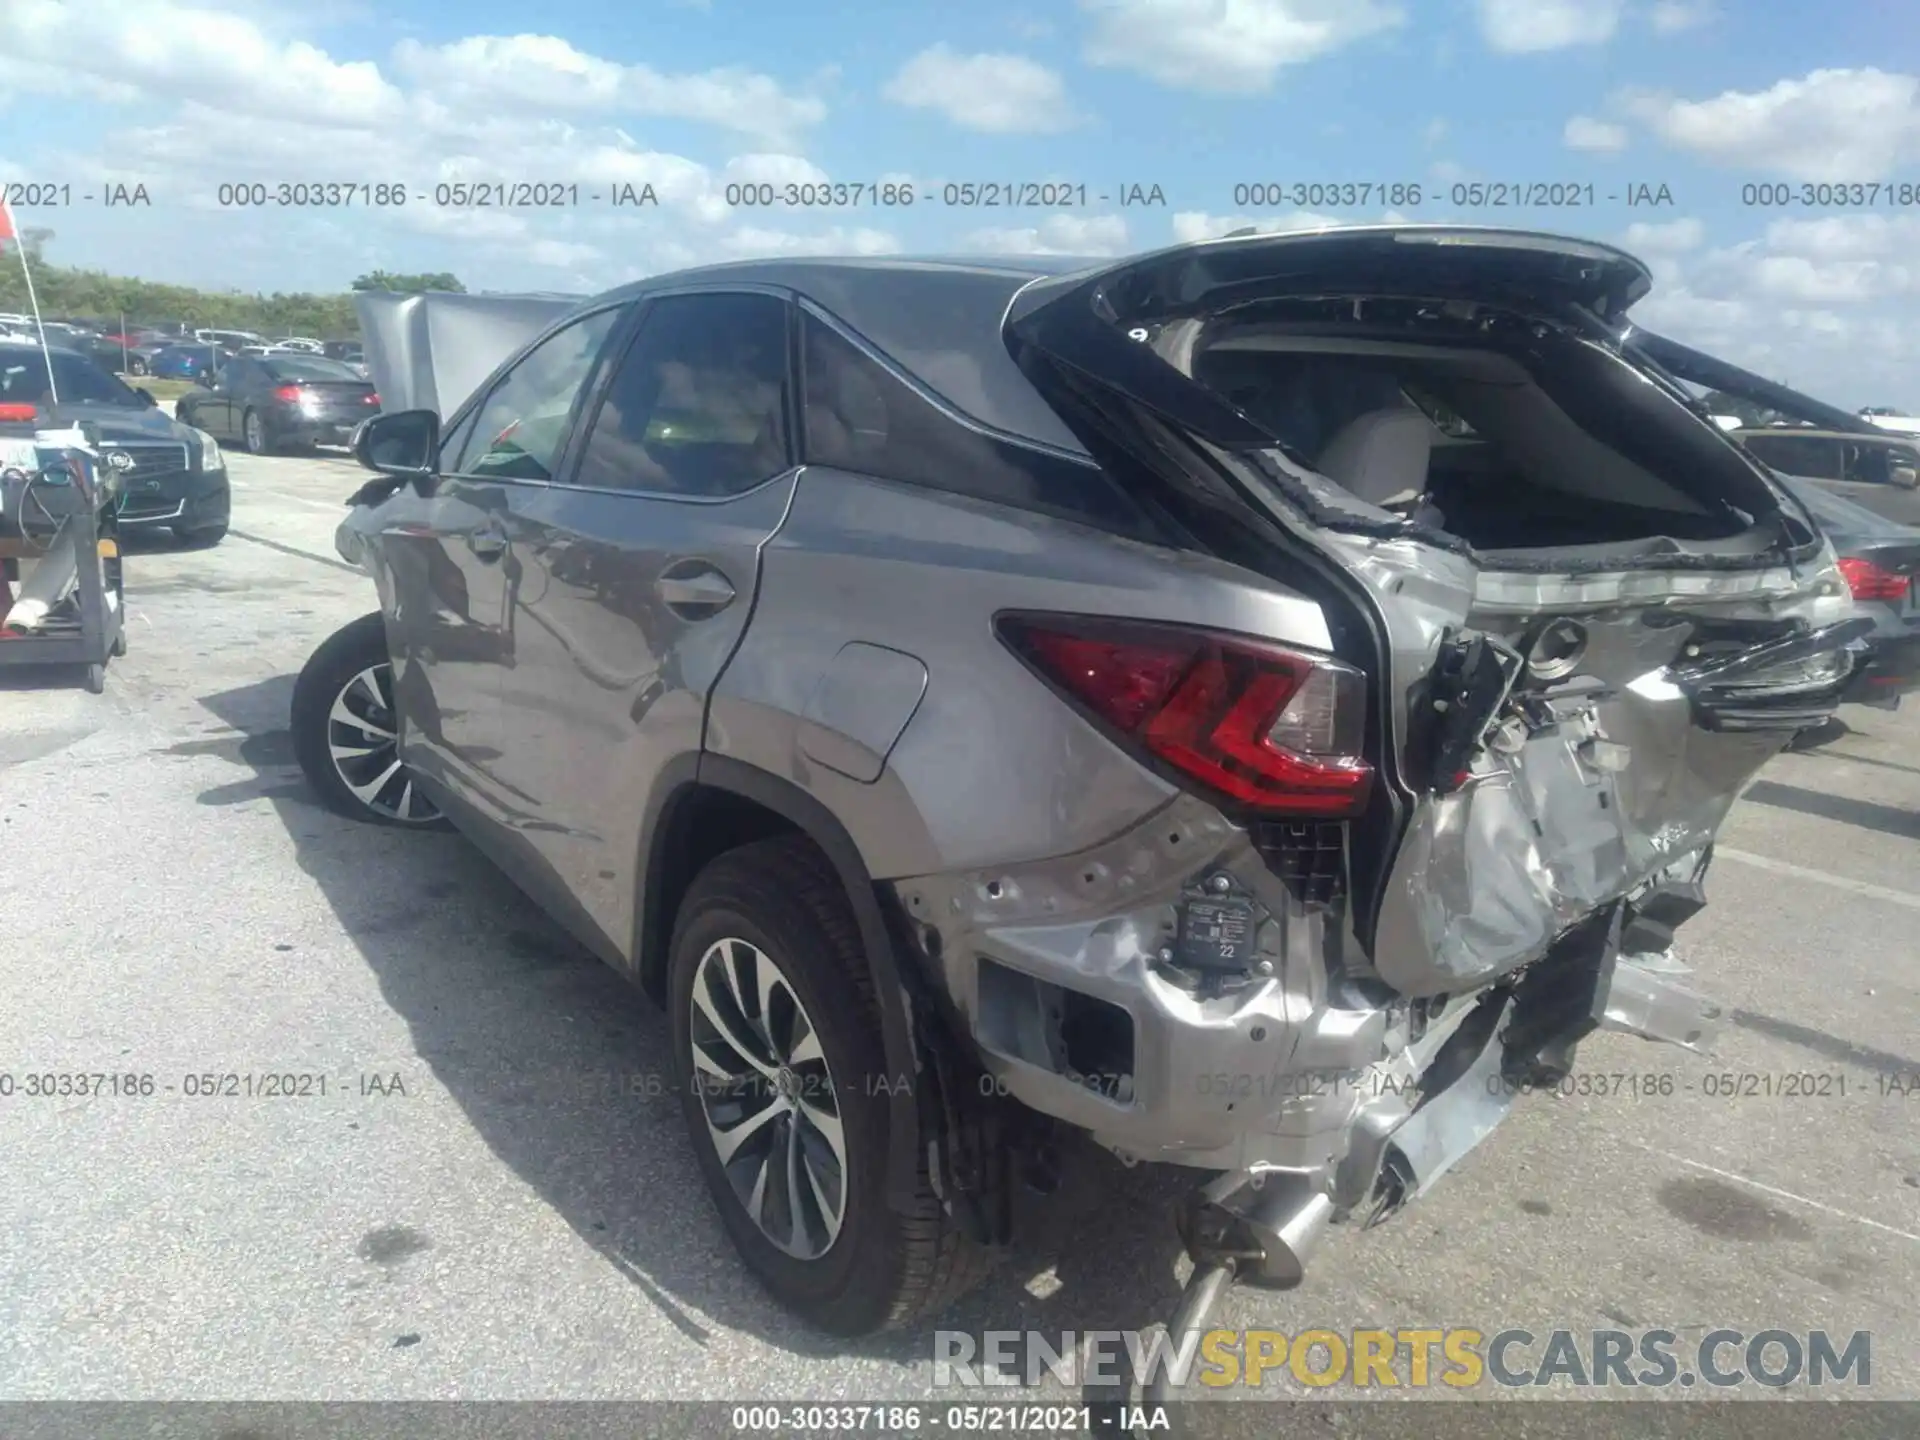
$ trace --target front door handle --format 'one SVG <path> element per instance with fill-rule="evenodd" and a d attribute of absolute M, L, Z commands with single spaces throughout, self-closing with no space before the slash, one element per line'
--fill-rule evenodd
<path fill-rule="evenodd" d="M 466 539 L 467 546 L 475 556 L 485 561 L 495 561 L 504 554 L 508 546 L 508 540 L 503 530 L 489 524 L 468 532 Z"/>
<path fill-rule="evenodd" d="M 670 566 L 656 581 L 656 590 L 665 606 L 682 619 L 693 620 L 707 618 L 726 608 L 736 597 L 736 589 L 717 568 L 703 561 L 682 561 Z"/>

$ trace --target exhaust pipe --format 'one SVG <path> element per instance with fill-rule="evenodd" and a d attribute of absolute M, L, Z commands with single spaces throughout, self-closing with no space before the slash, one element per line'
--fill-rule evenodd
<path fill-rule="evenodd" d="M 1204 1334 L 1215 1311 L 1231 1287 L 1235 1276 L 1235 1264 L 1229 1261 L 1196 1265 L 1166 1326 L 1171 1353 L 1178 1353 L 1182 1337 L 1192 1334 Z M 1149 1406 L 1161 1405 L 1175 1399 L 1170 1365 L 1162 1367 L 1143 1389 L 1143 1402 Z"/>
<path fill-rule="evenodd" d="M 1307 1265 L 1332 1223 L 1336 1206 L 1317 1176 L 1294 1171 L 1229 1172 L 1187 1198 L 1177 1217 L 1177 1226 L 1195 1267 L 1166 1327 L 1169 1340 L 1176 1350 L 1182 1337 L 1203 1332 L 1236 1279 L 1262 1289 L 1290 1290 L 1303 1282 Z M 1165 1366 L 1142 1390 L 1145 1404 L 1161 1404 L 1174 1398 L 1170 1370 Z"/>

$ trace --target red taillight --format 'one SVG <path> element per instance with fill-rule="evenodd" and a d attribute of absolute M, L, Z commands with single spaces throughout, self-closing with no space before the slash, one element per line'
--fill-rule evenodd
<path fill-rule="evenodd" d="M 1912 584 L 1911 578 L 1888 571 L 1863 558 L 1855 557 L 1841 557 L 1837 563 L 1856 601 L 1899 601 L 1905 598 Z"/>
<path fill-rule="evenodd" d="M 1363 674 L 1335 661 L 1244 638 L 1145 622 L 1117 622 L 1051 617 L 1004 617 L 997 628 L 1006 644 L 1113 731 L 1171 767 L 1241 806 L 1276 815 L 1333 817 L 1356 814 L 1365 806 L 1373 768 L 1361 757 L 1366 683 Z"/>
<path fill-rule="evenodd" d="M 378 406 L 381 400 L 376 392 L 370 392 L 364 396 L 364 403 L 373 406 Z"/>
<path fill-rule="evenodd" d="M 301 386 L 290 384 L 277 387 L 272 393 L 275 399 L 289 403 L 298 403 L 302 398 L 304 393 Z"/>
<path fill-rule="evenodd" d="M 37 407 L 31 404 L 13 403 L 0 404 L 0 422 L 31 422 L 37 419 Z"/>

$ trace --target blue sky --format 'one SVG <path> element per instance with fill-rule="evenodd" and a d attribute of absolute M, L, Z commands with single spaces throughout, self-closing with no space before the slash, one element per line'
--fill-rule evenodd
<path fill-rule="evenodd" d="M 27 184 L 19 223 L 51 230 L 47 258 L 164 280 L 262 290 L 338 289 L 363 269 L 452 270 L 472 288 L 592 290 L 659 269 L 754 254 L 925 251 L 1124 253 L 1253 223 L 1276 228 L 1394 219 L 1523 225 L 1626 243 L 1657 270 L 1643 321 L 1847 405 L 1920 403 L 1920 5 L 1846 0 L 1815 7 L 1764 0 L 993 0 L 973 5 L 772 5 L 760 0 L 506 3 L 502 0 L 4 0 L 0 24 L 0 179 Z M 222 206 L 221 185 L 398 184 L 409 203 L 387 209 Z M 728 185 L 857 185 L 912 184 L 914 205 L 728 206 Z M 580 203 L 541 210 L 436 206 L 436 186 L 455 181 L 578 185 Z M 1043 209 L 942 203 L 948 183 L 1084 184 L 1087 203 Z M 1420 186 L 1418 206 L 1354 189 L 1249 203 L 1236 185 Z M 1579 206 L 1489 205 L 1474 185 L 1572 186 Z M 659 205 L 616 210 L 590 197 L 650 183 Z M 109 209 L 81 197 L 143 184 L 151 205 Z M 1120 186 L 1159 187 L 1165 204 L 1118 207 Z M 1863 189 L 1804 197 L 1798 188 L 1836 182 Z M 1670 202 L 1630 208 L 1635 186 Z"/>

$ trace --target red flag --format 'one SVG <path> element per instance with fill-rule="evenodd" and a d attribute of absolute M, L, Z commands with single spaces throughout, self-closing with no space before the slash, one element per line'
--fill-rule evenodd
<path fill-rule="evenodd" d="M 0 242 L 16 238 L 17 234 L 10 211 L 4 199 L 0 197 Z"/>

